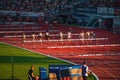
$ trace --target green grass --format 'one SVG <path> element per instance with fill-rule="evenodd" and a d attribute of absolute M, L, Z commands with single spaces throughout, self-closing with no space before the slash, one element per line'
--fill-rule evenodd
<path fill-rule="evenodd" d="M 35 67 L 34 73 L 37 75 L 39 75 L 39 67 L 43 67 L 47 69 L 48 69 L 48 65 L 53 64 L 69 64 L 69 63 L 55 59 L 49 57 L 43 56 L 45 55 L 36 54 L 32 52 L 24 50 L 14 47 L 0 43 L 0 80 L 6 79 L 4 80 L 11 79 L 12 75 L 12 59 L 14 62 L 14 77 L 19 80 L 26 80 L 28 79 L 27 74 L 28 71 L 31 65 L 34 65 Z"/>
<path fill-rule="evenodd" d="M 61 65 L 66 64 L 64 65 L 68 64 L 69 64 L 69 63 L 62 61 L 49 57 L 35 53 L 25 50 L 21 49 L 15 47 L 0 43 L 0 80 L 10 80 L 12 76 L 12 60 L 14 63 L 13 71 L 15 79 L 16 80 L 28 80 L 27 73 L 31 65 L 34 65 L 35 66 L 35 70 L 34 71 L 35 75 L 39 75 L 39 67 L 43 67 L 47 69 L 48 71 L 48 66 L 52 64 L 58 65 L 61 64 L 59 65 L 63 64 Z M 94 78 L 93 74 L 92 76 L 88 76 L 90 77 L 89 80 L 95 80 L 92 78 Z"/>

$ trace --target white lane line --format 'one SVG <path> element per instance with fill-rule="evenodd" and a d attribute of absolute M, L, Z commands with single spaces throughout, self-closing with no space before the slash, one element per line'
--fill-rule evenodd
<path fill-rule="evenodd" d="M 104 69 L 98 68 L 98 69 L 102 70 L 107 73 L 112 77 L 115 79 L 113 80 L 118 80 L 113 74 L 108 71 Z"/>

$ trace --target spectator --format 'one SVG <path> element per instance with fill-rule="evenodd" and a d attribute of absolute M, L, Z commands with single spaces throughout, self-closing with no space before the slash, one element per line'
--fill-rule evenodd
<path fill-rule="evenodd" d="M 102 24 L 103 20 L 100 18 L 98 19 L 99 27 L 102 28 Z"/>
<path fill-rule="evenodd" d="M 82 2 L 81 0 L 81 2 L 79 1 L 75 2 L 75 5 L 81 7 L 109 7 L 116 8 L 120 7 L 119 2 L 120 4 L 120 0 L 110 0 L 112 1 L 108 0 L 87 0 L 87 3 L 86 1 Z"/>

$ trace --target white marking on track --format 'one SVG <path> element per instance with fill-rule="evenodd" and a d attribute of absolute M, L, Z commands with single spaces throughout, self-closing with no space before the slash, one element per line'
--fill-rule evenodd
<path fill-rule="evenodd" d="M 107 73 L 112 77 L 115 79 L 113 80 L 119 80 L 114 76 L 116 75 L 114 75 L 108 71 L 104 69 L 98 68 L 98 69 L 102 70 Z"/>

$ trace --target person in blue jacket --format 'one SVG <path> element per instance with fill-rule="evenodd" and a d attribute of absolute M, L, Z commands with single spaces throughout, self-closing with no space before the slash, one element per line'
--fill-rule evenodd
<path fill-rule="evenodd" d="M 88 67 L 85 61 L 84 60 L 82 67 L 82 76 L 83 80 L 88 80 Z"/>

